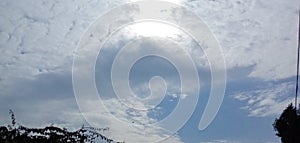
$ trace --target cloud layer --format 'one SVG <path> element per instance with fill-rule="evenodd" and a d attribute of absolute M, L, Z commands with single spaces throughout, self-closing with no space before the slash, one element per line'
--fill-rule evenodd
<path fill-rule="evenodd" d="M 273 1 L 272 3 L 261 0 L 236 0 L 216 1 L 204 0 L 202 1 L 186 1 L 185 4 L 198 14 L 209 26 L 219 41 L 223 50 L 228 69 L 239 67 L 244 67 L 255 66 L 248 76 L 255 78 L 260 78 L 264 80 L 274 80 L 288 78 L 294 76 L 296 58 L 298 22 L 298 0 L 286 1 Z"/>
<path fill-rule="evenodd" d="M 294 103 L 294 98 L 292 95 L 295 93 L 293 92 L 295 88 L 294 82 L 284 82 L 282 83 L 272 84 L 265 86 L 256 88 L 249 91 L 238 92 L 233 95 L 233 98 L 244 102 L 245 104 L 246 105 L 242 107 L 242 109 L 250 111 L 249 116 L 254 116 L 263 117 L 273 115 L 277 115 L 282 112 L 283 109 L 289 105 L 287 104 Z"/>
<path fill-rule="evenodd" d="M 98 16 L 106 12 L 110 9 L 128 1 L 116 0 L 95 0 L 85 1 L 77 0 L 73 1 L 69 0 L 64 1 L 0 0 L 0 7 L 0 91 L 0 123 L 8 123 L 8 109 L 13 109 L 21 123 L 31 126 L 42 126 L 53 122 L 60 125 L 75 128 L 79 127 L 86 122 L 79 110 L 74 98 L 71 80 L 71 74 L 72 62 L 76 47 L 86 29 L 96 20 Z M 286 1 L 276 0 L 271 2 L 263 0 L 203 0 L 199 1 L 183 0 L 178 2 L 197 14 L 209 27 L 219 41 L 223 51 L 229 73 L 228 84 L 237 83 L 252 88 L 226 89 L 233 93 L 230 97 L 243 104 L 242 110 L 248 111 L 249 116 L 264 117 L 278 115 L 286 105 L 293 101 L 294 81 L 296 57 L 299 1 L 295 0 Z M 136 112 L 118 104 L 119 102 L 114 98 L 108 96 L 103 99 L 110 111 L 119 111 L 114 113 L 101 109 L 98 114 L 85 112 L 98 122 L 97 126 L 102 127 L 103 125 L 111 127 L 109 136 L 125 141 L 140 142 L 165 138 L 168 134 L 159 126 L 147 126 L 141 123 L 154 122 L 170 111 L 160 106 L 151 116 L 145 112 Z M 171 37 L 193 48 L 187 49 L 189 54 L 193 54 L 194 59 L 201 70 L 200 79 L 204 84 L 210 81 L 209 64 L 202 50 L 192 42 L 184 37 Z M 186 93 L 181 94 L 177 93 L 179 86 L 176 72 L 165 70 L 167 64 L 156 64 L 156 60 L 146 63 L 162 69 L 167 79 L 172 79 L 167 82 L 173 89 L 167 92 L 169 103 L 175 103 L 180 97 L 183 101 L 192 95 Z M 137 76 L 132 78 L 132 87 L 134 92 L 147 95 L 149 91 L 145 76 Z M 165 142 L 183 142 L 179 135 L 175 135 Z M 131 125 L 112 122 L 115 118 L 132 124 Z M 105 88 L 110 88 L 105 82 L 99 82 L 98 86 Z M 147 107 L 143 102 L 135 102 L 142 107 Z M 210 142 L 231 142 L 224 140 L 216 140 Z M 104 76 L 110 76 L 105 72 L 98 72 Z M 142 73 L 137 68 L 135 73 Z M 108 65 L 99 68 L 110 68 Z M 109 95 L 114 92 L 105 92 Z M 140 67 L 145 69 L 141 63 Z M 178 59 L 182 58 L 177 54 Z M 104 80 L 100 77 L 99 81 Z M 160 117 L 155 118 L 156 114 Z"/>

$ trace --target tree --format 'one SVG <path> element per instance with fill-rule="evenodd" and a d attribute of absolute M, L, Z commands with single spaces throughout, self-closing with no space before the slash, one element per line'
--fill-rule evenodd
<path fill-rule="evenodd" d="M 99 128 L 87 127 L 83 126 L 79 130 L 73 131 L 69 131 L 65 128 L 61 128 L 53 126 L 54 125 L 47 126 L 44 128 L 30 128 L 20 125 L 15 126 L 17 125 L 16 124 L 15 116 L 12 110 L 9 111 L 9 112 L 11 119 L 11 125 L 5 126 L 0 126 L 0 142 L 3 143 L 84 143 L 88 142 L 89 143 L 93 143 L 95 142 L 97 138 L 105 141 L 109 143 L 125 143 L 123 142 L 117 142 L 107 137 L 100 133 L 98 132 L 101 131 L 105 131 L 109 129 L 107 128 Z"/>
<path fill-rule="evenodd" d="M 273 124 L 274 130 L 276 131 L 276 135 L 281 138 L 282 143 L 300 143 L 300 112 L 299 108 L 297 111 L 296 109 L 291 103 L 283 112 L 279 118 L 278 119 L 276 118 L 274 123 Z"/>

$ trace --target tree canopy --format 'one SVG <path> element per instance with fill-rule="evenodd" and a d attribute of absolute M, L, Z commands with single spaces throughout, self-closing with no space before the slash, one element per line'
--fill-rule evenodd
<path fill-rule="evenodd" d="M 282 143 L 300 143 L 300 112 L 299 108 L 297 111 L 296 109 L 291 103 L 283 112 L 279 118 L 275 119 L 275 121 L 273 124 L 273 126 L 276 132 L 276 135 L 281 138 Z"/>
<path fill-rule="evenodd" d="M 96 139 L 100 139 L 106 142 L 111 143 L 125 143 L 123 142 L 117 142 L 112 139 L 109 138 L 98 132 L 101 131 L 105 131 L 109 129 L 110 128 L 99 128 L 87 127 L 83 126 L 79 129 L 75 131 L 69 131 L 65 128 L 56 127 L 52 125 L 44 127 L 45 128 L 30 128 L 20 125 L 16 125 L 15 117 L 14 113 L 10 110 L 11 121 L 11 125 L 5 126 L 0 126 L 0 142 L 3 143 L 88 143 L 92 143 L 96 142 Z"/>

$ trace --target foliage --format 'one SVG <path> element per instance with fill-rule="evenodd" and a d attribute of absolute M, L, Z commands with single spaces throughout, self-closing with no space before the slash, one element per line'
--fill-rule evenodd
<path fill-rule="evenodd" d="M 291 103 L 283 112 L 279 118 L 275 120 L 273 126 L 276 132 L 276 135 L 280 137 L 281 137 L 281 139 L 282 143 L 299 143 L 300 141 L 300 110 L 296 110 L 296 109 Z"/>
<path fill-rule="evenodd" d="M 99 131 L 105 131 L 109 129 L 107 128 L 100 128 L 86 127 L 82 126 L 82 128 L 78 130 L 71 132 L 73 131 L 69 131 L 65 128 L 62 128 L 56 127 L 52 125 L 51 126 L 47 126 L 44 128 L 30 128 L 20 125 L 16 126 L 15 116 L 12 110 L 9 111 L 9 112 L 11 119 L 11 125 L 5 126 L 0 126 L 0 142 L 3 143 L 85 143 L 87 142 L 92 143 L 96 142 L 96 138 L 104 140 L 109 143 L 115 142 L 114 140 L 110 139 L 98 132 Z M 116 143 L 120 143 L 122 142 L 118 142 Z"/>

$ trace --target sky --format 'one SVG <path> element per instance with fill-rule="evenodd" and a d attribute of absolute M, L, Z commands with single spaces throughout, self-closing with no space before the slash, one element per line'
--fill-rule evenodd
<path fill-rule="evenodd" d="M 294 101 L 298 28 L 299 1 L 295 0 L 223 0 L 177 0 L 166 2 L 148 0 L 145 5 L 141 2 L 137 5 L 130 5 L 130 0 L 67 0 L 63 1 L 29 0 L 0 0 L 0 125 L 10 124 L 8 110 L 13 109 L 18 123 L 32 127 L 40 127 L 52 124 L 73 129 L 79 128 L 84 124 L 96 127 L 110 127 L 104 134 L 119 141 L 134 142 L 210 143 L 277 143 L 281 140 L 276 136 L 272 124 L 286 106 Z M 135 21 L 151 17 L 168 20 L 164 21 Z"/>

